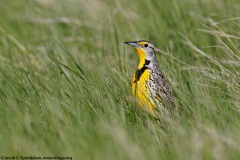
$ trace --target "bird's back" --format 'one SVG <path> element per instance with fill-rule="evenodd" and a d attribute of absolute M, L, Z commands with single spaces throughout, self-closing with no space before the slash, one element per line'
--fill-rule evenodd
<path fill-rule="evenodd" d="M 151 75 L 152 83 L 155 84 L 156 88 L 157 89 L 153 91 L 156 93 L 156 97 L 157 99 L 161 99 L 161 101 L 165 107 L 167 107 L 168 110 L 171 110 L 175 108 L 174 95 L 171 88 L 169 86 L 167 82 L 158 65 L 156 61 L 155 63 L 154 61 L 153 68 L 151 71 Z"/>

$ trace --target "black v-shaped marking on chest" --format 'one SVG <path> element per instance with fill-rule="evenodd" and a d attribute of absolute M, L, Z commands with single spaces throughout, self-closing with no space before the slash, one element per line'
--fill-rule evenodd
<path fill-rule="evenodd" d="M 135 82 L 139 81 L 140 78 L 146 69 L 148 69 L 150 68 L 146 66 L 149 65 L 151 61 L 150 60 L 146 60 L 145 58 L 145 62 L 142 68 L 137 70 L 135 74 L 135 79 L 134 83 L 137 83 Z"/>

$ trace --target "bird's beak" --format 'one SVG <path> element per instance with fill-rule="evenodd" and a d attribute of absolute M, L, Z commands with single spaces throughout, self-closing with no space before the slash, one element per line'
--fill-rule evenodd
<path fill-rule="evenodd" d="M 137 45 L 137 42 L 124 42 L 124 43 L 135 47 L 138 48 L 140 47 L 138 43 Z"/>

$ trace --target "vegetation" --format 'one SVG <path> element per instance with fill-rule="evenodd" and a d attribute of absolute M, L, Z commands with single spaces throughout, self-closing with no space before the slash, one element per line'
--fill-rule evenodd
<path fill-rule="evenodd" d="M 240 0 L 189 0 L 173 1 L 155 0 L 150 1 L 142 0 L 135 1 L 123 0 L 92 0 L 88 2 L 81 0 L 32 0 L 16 1 L 0 0 L 0 13 L 1 17 L 0 36 L 0 156 L 54 156 L 71 157 L 76 160 L 100 159 L 109 160 L 174 159 L 190 160 L 195 159 L 239 159 L 240 153 L 240 45 Z M 123 41 L 140 40 L 149 40 L 160 50 L 157 54 L 162 71 L 167 78 L 174 91 L 179 114 L 178 123 L 173 122 L 168 118 L 164 118 L 161 126 L 150 116 L 139 109 L 130 91 L 131 76 L 136 70 L 138 58 L 133 48 L 124 45 Z"/>

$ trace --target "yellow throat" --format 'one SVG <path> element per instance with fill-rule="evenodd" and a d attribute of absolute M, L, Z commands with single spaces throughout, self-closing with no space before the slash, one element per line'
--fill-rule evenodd
<path fill-rule="evenodd" d="M 143 67 L 145 63 L 146 55 L 145 51 L 141 48 L 136 48 L 136 51 L 138 55 L 140 61 L 139 62 L 138 69 L 141 69 Z"/>

